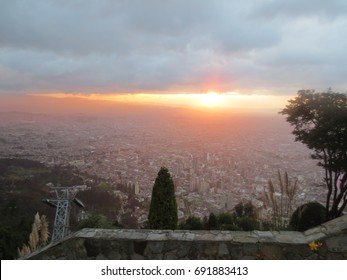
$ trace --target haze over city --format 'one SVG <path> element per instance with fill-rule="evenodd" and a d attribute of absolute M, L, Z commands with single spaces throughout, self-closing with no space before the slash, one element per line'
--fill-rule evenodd
<path fill-rule="evenodd" d="M 321 187 L 322 172 L 310 158 L 310 151 L 301 144 L 295 142 L 289 126 L 279 112 L 300 89 L 346 91 L 347 1 L 287 1 L 283 0 L 207 1 L 202 0 L 178 1 L 110 1 L 20 1 L 2 1 L 0 13 L 0 157 L 33 159 L 49 165 L 70 165 L 82 172 L 100 176 L 114 186 L 120 183 L 133 186 L 139 202 L 148 202 L 156 174 L 161 166 L 168 166 L 175 180 L 180 217 L 196 216 L 201 217 L 213 211 L 231 210 L 239 200 L 251 200 L 259 209 L 264 206 L 263 199 L 264 189 L 269 179 L 277 178 L 277 171 L 286 172 L 300 184 L 297 205 L 307 200 L 322 200 L 325 189 Z M 137 223 L 145 222 L 147 208 L 137 209 Z M 115 195 L 125 196 L 116 191 Z"/>

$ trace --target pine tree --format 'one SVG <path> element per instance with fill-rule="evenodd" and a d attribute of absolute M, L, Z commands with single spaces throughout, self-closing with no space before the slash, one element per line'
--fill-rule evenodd
<path fill-rule="evenodd" d="M 178 220 L 177 207 L 176 201 L 175 194 L 174 184 L 170 174 L 167 168 L 163 167 L 159 171 L 153 187 L 149 214 L 148 219 L 148 228 L 153 229 L 176 229 Z"/>

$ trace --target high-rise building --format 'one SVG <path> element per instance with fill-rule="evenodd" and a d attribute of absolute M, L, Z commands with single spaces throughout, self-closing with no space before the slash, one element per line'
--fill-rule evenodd
<path fill-rule="evenodd" d="M 229 211 L 233 209 L 234 205 L 233 201 L 233 197 L 232 194 L 226 194 L 228 195 L 224 195 L 220 196 L 219 204 L 224 211 Z"/>
<path fill-rule="evenodd" d="M 193 156 L 193 169 L 196 174 L 198 171 L 198 158 L 195 156 Z"/>
<path fill-rule="evenodd" d="M 140 192 L 140 186 L 138 181 L 137 180 L 134 187 L 134 191 L 135 195 L 138 195 Z"/>

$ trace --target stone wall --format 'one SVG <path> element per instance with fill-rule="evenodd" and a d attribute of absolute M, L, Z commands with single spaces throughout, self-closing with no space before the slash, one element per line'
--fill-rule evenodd
<path fill-rule="evenodd" d="M 242 260 L 265 259 L 288 259 L 292 260 L 311 259 L 347 259 L 347 215 L 339 218 L 304 232 L 282 231 L 284 232 L 264 231 L 241 232 L 237 231 L 177 231 L 163 230 L 99 229 L 84 229 L 73 234 L 54 244 L 49 245 L 29 255 L 27 259 L 65 259 L 72 260 L 97 259 L 101 260 L 134 259 L 168 259 L 172 260 L 179 259 L 237 259 Z"/>

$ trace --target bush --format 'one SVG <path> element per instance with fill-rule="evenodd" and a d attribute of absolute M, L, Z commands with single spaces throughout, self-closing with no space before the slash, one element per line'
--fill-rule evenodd
<path fill-rule="evenodd" d="M 80 221 L 78 223 L 76 227 L 77 231 L 78 230 L 85 228 L 111 228 L 113 227 L 111 224 L 104 215 L 101 214 L 96 212 L 92 212 L 87 218 Z"/>
<path fill-rule="evenodd" d="M 191 216 L 185 222 L 185 223 L 180 224 L 180 226 L 179 228 L 183 230 L 202 230 L 203 228 L 203 224 L 199 218 Z"/>
<path fill-rule="evenodd" d="M 247 217 L 241 217 L 236 219 L 236 225 L 244 231 L 251 231 L 259 229 L 259 222 L 258 224 L 257 220 Z"/>
<path fill-rule="evenodd" d="M 321 224 L 326 221 L 325 214 L 325 207 L 321 204 L 317 202 L 309 202 L 298 207 L 294 212 L 290 220 L 290 226 L 293 230 L 302 231 L 312 228 Z"/>

